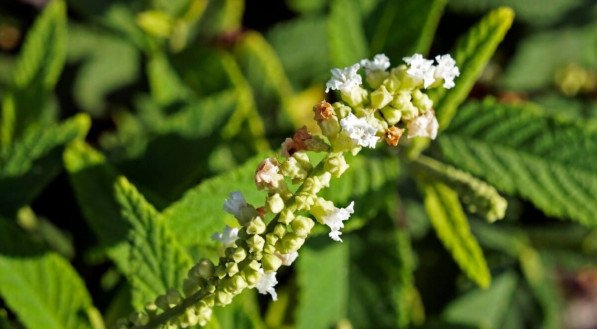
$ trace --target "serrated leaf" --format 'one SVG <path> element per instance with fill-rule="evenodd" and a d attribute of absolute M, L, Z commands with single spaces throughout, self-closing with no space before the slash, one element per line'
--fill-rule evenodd
<path fill-rule="evenodd" d="M 253 178 L 255 170 L 260 161 L 264 159 L 263 154 L 254 157 L 241 166 L 234 170 L 206 180 L 186 193 L 180 200 L 174 203 L 163 211 L 163 215 L 177 238 L 184 246 L 191 246 L 195 245 L 208 247 L 217 245 L 211 239 L 211 235 L 224 227 L 227 219 L 232 220 L 232 216 L 226 213 L 222 208 L 230 192 L 241 191 L 248 203 L 261 204 L 265 199 L 265 193 L 256 190 Z"/>
<path fill-rule="evenodd" d="M 48 90 L 53 88 L 58 79 L 66 58 L 67 40 L 66 13 L 66 6 L 63 0 L 52 0 L 46 7 L 29 32 L 14 71 L 14 83 L 17 88 L 26 88 L 34 84 L 41 84 L 43 88 Z"/>
<path fill-rule="evenodd" d="M 63 157 L 65 166 L 79 206 L 87 223 L 98 238 L 101 247 L 106 247 L 108 255 L 123 273 L 129 272 L 129 264 L 128 259 L 130 251 L 126 242 L 128 223 L 122 216 L 119 205 L 113 192 L 116 179 L 118 173 L 107 161 L 101 153 L 82 141 L 73 141 L 65 151 Z"/>
<path fill-rule="evenodd" d="M 85 115 L 79 115 L 61 124 L 55 124 L 45 127 L 35 127 L 31 130 L 21 139 L 0 153 L 0 213 L 8 214 L 14 211 L 34 198 L 43 188 L 59 171 L 61 167 L 61 153 L 65 144 L 75 139 L 86 135 L 90 125 L 90 118 Z"/>
<path fill-rule="evenodd" d="M 332 0 L 328 23 L 328 41 L 330 53 L 331 64 L 336 67 L 343 67 L 352 65 L 364 58 L 368 57 L 368 49 L 363 27 L 362 17 L 356 0 Z"/>
<path fill-rule="evenodd" d="M 306 247 L 301 249 L 297 264 L 299 293 L 295 317 L 296 329 L 307 329 L 329 328 L 347 316 L 347 309 L 349 286 L 348 268 L 349 264 L 349 239 L 342 243 L 332 243 L 326 236 L 316 240 L 311 240 Z"/>
<path fill-rule="evenodd" d="M 498 277 L 487 290 L 476 289 L 462 296 L 450 303 L 443 313 L 443 318 L 451 322 L 478 327 L 479 328 L 494 329 L 503 328 L 502 325 L 508 315 L 508 310 L 516 291 L 518 278 L 513 272 L 508 272 Z"/>
<path fill-rule="evenodd" d="M 473 102 L 462 108 L 451 126 L 442 136 L 439 141 L 445 158 L 454 165 L 484 179 L 506 193 L 518 195 L 530 201 L 548 215 L 573 219 L 587 226 L 597 226 L 597 203 L 594 198 L 597 193 L 597 175 L 594 165 L 597 161 L 597 133 L 585 131 L 580 125 L 556 120 L 547 116 L 529 105 L 508 105 L 487 101 L 483 103 Z"/>
<path fill-rule="evenodd" d="M 159 213 L 144 198 L 133 185 L 128 182 L 124 177 L 119 177 L 115 185 L 115 192 L 124 217 L 132 227 L 130 231 L 131 247 L 130 272 L 125 273 L 133 286 L 133 305 L 138 309 L 158 296 L 165 293 L 169 288 L 180 289 L 187 272 L 192 264 L 192 259 L 186 251 L 174 236 Z"/>
<path fill-rule="evenodd" d="M 466 216 L 463 211 L 456 192 L 444 184 L 437 182 L 419 181 L 424 195 L 424 204 L 432 224 L 439 238 L 451 254 L 456 262 L 469 278 L 482 287 L 489 286 L 491 279 L 490 273 L 482 252 L 475 237 L 471 233 Z"/>
<path fill-rule="evenodd" d="M 373 19 L 375 24 L 374 32 L 371 39 L 371 53 L 377 53 L 382 52 L 395 61 L 401 61 L 402 57 L 411 55 L 415 53 L 427 54 L 442 13 L 448 0 L 408 0 L 406 1 L 387 1 L 379 9 L 379 15 L 373 15 Z"/>
<path fill-rule="evenodd" d="M 464 101 L 500 42 L 501 42 L 512 23 L 514 16 L 514 12 L 509 8 L 504 7 L 495 10 L 489 13 L 476 25 L 470 29 L 468 33 L 460 38 L 452 54 L 460 70 L 460 76 L 455 79 L 455 87 L 449 90 L 439 89 L 431 95 L 434 102 L 434 106 L 441 129 L 445 129 L 449 124 L 456 111 L 457 107 Z"/>

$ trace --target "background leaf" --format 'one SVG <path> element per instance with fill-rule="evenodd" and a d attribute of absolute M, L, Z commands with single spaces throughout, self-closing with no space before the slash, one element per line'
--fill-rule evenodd
<path fill-rule="evenodd" d="M 132 228 L 130 232 L 131 246 L 131 271 L 127 275 L 133 287 L 133 304 L 136 309 L 143 307 L 147 302 L 152 301 L 159 295 L 163 294 L 170 288 L 180 289 L 187 272 L 192 264 L 192 259 L 174 237 L 159 214 L 125 178 L 120 177 L 115 185 L 117 198 L 122 208 L 123 215 L 129 222 Z"/>
<path fill-rule="evenodd" d="M 483 178 L 504 192 L 512 194 L 519 194 L 549 215 L 573 219 L 585 225 L 596 226 L 597 206 L 593 196 L 597 194 L 597 179 L 594 166 L 597 154 L 597 133 L 585 131 L 581 125 L 563 122 L 549 117 L 529 105 L 508 105 L 489 100 L 481 103 L 473 102 L 462 108 L 456 119 L 440 140 L 440 145 L 446 160 L 459 167 Z"/>
<path fill-rule="evenodd" d="M 423 191 L 425 207 L 432 224 L 439 238 L 446 247 L 452 254 L 455 261 L 466 274 L 470 278 L 482 288 L 489 286 L 491 278 L 490 273 L 481 249 L 473 235 L 471 234 L 467 219 L 462 209 L 456 192 L 444 184 L 437 182 L 422 182 L 421 185 Z"/>
<path fill-rule="evenodd" d="M 332 0 L 328 24 L 328 41 L 330 52 L 331 64 L 335 67 L 345 67 L 353 64 L 364 58 L 368 58 L 368 50 L 364 32 L 362 18 L 356 0 Z"/>

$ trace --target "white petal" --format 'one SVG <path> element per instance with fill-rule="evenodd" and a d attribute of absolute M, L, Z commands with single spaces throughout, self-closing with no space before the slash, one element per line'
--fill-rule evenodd
<path fill-rule="evenodd" d="M 364 59 L 360 61 L 360 65 L 365 69 L 367 74 L 369 74 L 376 71 L 383 71 L 387 70 L 390 66 L 391 65 L 388 57 L 384 54 L 376 54 L 371 62 L 369 59 Z"/>
<path fill-rule="evenodd" d="M 339 122 L 342 128 L 347 134 L 357 145 L 365 147 L 374 148 L 379 140 L 380 139 L 377 135 L 376 137 L 377 129 L 375 126 L 368 122 L 366 118 L 357 118 L 354 114 L 350 113 L 350 114 Z"/>
<path fill-rule="evenodd" d="M 356 64 L 342 69 L 336 68 L 331 70 L 332 77 L 326 84 L 326 94 L 330 90 L 338 90 L 346 92 L 350 92 L 353 88 L 362 85 L 362 79 L 358 72 L 360 68 L 360 64 Z"/>
<path fill-rule="evenodd" d="M 278 282 L 276 278 L 276 272 L 269 272 L 265 273 L 263 269 L 258 269 L 261 274 L 260 278 L 255 287 L 259 292 L 261 294 L 265 294 L 269 293 L 274 301 L 278 300 L 277 299 L 277 294 L 274 287 L 276 286 Z"/>

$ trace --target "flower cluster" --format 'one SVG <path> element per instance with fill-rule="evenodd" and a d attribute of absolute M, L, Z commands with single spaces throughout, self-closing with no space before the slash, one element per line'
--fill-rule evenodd
<path fill-rule="evenodd" d="M 322 134 L 311 133 L 304 127 L 282 143 L 281 156 L 267 158 L 258 165 L 253 178 L 257 189 L 267 193 L 263 206 L 257 207 L 248 203 L 240 192 L 232 192 L 224 203 L 224 210 L 236 218 L 239 227 L 225 227 L 223 232 L 213 234 L 212 239 L 221 243 L 224 249 L 217 265 L 206 259 L 202 260 L 190 270 L 183 284 L 182 295 L 175 290 L 168 291 L 146 307 L 146 312 L 134 313 L 123 328 L 128 328 L 129 321 L 140 328 L 153 320 L 166 326 L 183 327 L 206 324 L 211 316 L 213 307 L 228 305 L 234 296 L 247 288 L 256 288 L 260 294 L 268 294 L 276 301 L 277 272 L 281 266 L 290 266 L 298 257 L 298 250 L 304 243 L 316 222 L 329 227 L 329 238 L 340 243 L 344 224 L 354 212 L 354 201 L 342 208 L 318 195 L 321 190 L 329 186 L 331 179 L 340 177 L 349 167 L 345 158 L 346 153 L 357 154 L 363 147 L 374 148 L 381 139 L 395 147 L 406 130 L 408 138 L 417 137 L 436 138 L 438 127 L 430 98 L 421 90 L 442 85 L 446 88 L 454 87 L 454 78 L 460 74 L 454 60 L 448 55 L 436 56 L 437 65 L 418 54 L 403 59 L 406 64 L 389 70 L 391 61 L 380 53 L 371 60 L 366 59 L 347 68 L 331 70 L 332 78 L 326 83 L 326 91 L 335 90 L 340 92 L 341 101 L 331 104 L 325 101 L 314 106 L 314 115 Z M 308 152 L 325 152 L 326 156 L 317 164 L 312 163 Z M 160 323 L 156 316 L 158 308 L 172 315 Z M 184 294 L 184 301 L 192 300 L 192 308 L 182 302 Z M 298 186 L 295 190 L 289 186 Z"/>

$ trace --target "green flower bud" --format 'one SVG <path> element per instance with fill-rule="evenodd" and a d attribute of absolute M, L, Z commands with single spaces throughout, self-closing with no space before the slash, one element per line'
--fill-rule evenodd
<path fill-rule="evenodd" d="M 400 108 L 401 114 L 401 119 L 404 120 L 411 120 L 418 116 L 419 112 L 417 108 L 411 102 Z"/>
<path fill-rule="evenodd" d="M 189 277 L 183 280 L 183 293 L 186 297 L 190 296 L 194 294 L 200 290 L 202 285 L 201 279 L 196 277 Z"/>
<path fill-rule="evenodd" d="M 197 324 L 198 324 L 203 327 L 209 322 L 212 316 L 213 310 L 209 307 L 200 307 L 196 309 L 196 313 L 198 316 L 198 320 Z"/>
<path fill-rule="evenodd" d="M 156 314 L 158 310 L 158 309 L 157 305 L 153 302 L 148 302 L 144 307 L 144 308 L 146 312 L 150 317 Z"/>
<path fill-rule="evenodd" d="M 134 313 L 130 314 L 129 319 L 134 325 L 138 326 L 142 326 L 148 324 L 150 319 L 148 315 L 142 312 L 132 312 Z"/>
<path fill-rule="evenodd" d="M 402 107 L 407 106 L 410 102 L 411 104 L 412 97 L 410 92 L 406 91 L 399 91 L 394 97 L 394 98 L 390 104 L 393 107 L 397 109 L 401 109 Z"/>
<path fill-rule="evenodd" d="M 357 107 L 362 104 L 367 100 L 368 96 L 368 92 L 364 89 L 361 87 L 354 87 L 347 91 L 342 90 L 341 92 L 341 96 L 342 100 L 352 107 Z"/>
<path fill-rule="evenodd" d="M 304 179 L 308 175 L 308 171 L 299 163 L 295 157 L 296 154 L 305 154 L 302 152 L 296 152 L 289 158 L 280 166 L 283 175 L 291 179 L 295 183 L 300 180 Z"/>
<path fill-rule="evenodd" d="M 238 293 L 247 287 L 247 283 L 245 279 L 243 278 L 241 274 L 239 274 L 230 278 L 229 282 L 230 290 L 231 291 L 235 293 Z"/>
<path fill-rule="evenodd" d="M 415 90 L 412 95 L 413 99 L 413 105 L 419 109 L 420 113 L 424 113 L 433 108 L 433 101 L 424 93 L 419 90 Z"/>
<path fill-rule="evenodd" d="M 249 286 L 253 286 L 254 285 L 258 282 L 260 278 L 260 274 L 259 271 L 247 266 L 241 271 L 241 274 Z"/>
<path fill-rule="evenodd" d="M 215 292 L 215 288 L 211 293 L 211 294 L 203 298 L 201 302 L 199 304 L 200 307 L 204 307 L 209 308 L 213 307 L 215 304 L 215 296 L 213 293 Z"/>
<path fill-rule="evenodd" d="M 171 288 L 167 291 L 166 295 L 166 299 L 170 307 L 173 307 L 177 305 L 181 300 L 181 296 L 179 292 L 175 289 Z"/>
<path fill-rule="evenodd" d="M 374 71 L 367 74 L 366 79 L 367 82 L 372 89 L 375 89 L 379 87 L 389 75 L 389 73 L 384 71 L 381 71 L 377 70 L 379 71 Z"/>
<path fill-rule="evenodd" d="M 214 264 L 209 260 L 205 258 L 203 258 L 196 264 L 192 267 L 188 274 L 189 277 L 193 277 L 192 276 L 205 279 L 209 279 L 214 274 L 215 268 Z"/>
<path fill-rule="evenodd" d="M 311 212 L 319 223 L 324 224 L 325 224 L 324 219 L 324 217 L 331 213 L 335 208 L 333 202 L 325 200 L 326 199 L 321 198 L 317 198 L 314 205 L 311 209 Z"/>
<path fill-rule="evenodd" d="M 170 309 L 172 306 L 168 303 L 167 296 L 165 295 L 160 295 L 156 298 L 155 302 L 156 306 L 165 311 L 166 310 Z"/>
<path fill-rule="evenodd" d="M 284 201 L 280 195 L 280 194 L 276 193 L 271 195 L 267 197 L 266 205 L 267 209 L 272 213 L 277 214 L 281 212 L 284 207 L 285 206 Z M 262 232 L 259 233 L 263 233 L 263 230 Z"/>
<path fill-rule="evenodd" d="M 223 279 L 227 274 L 227 270 L 224 265 L 220 264 L 216 267 L 215 272 L 215 276 L 220 279 Z"/>
<path fill-rule="evenodd" d="M 399 76 L 400 76 L 400 69 L 396 68 L 395 68 L 390 71 L 390 72 L 389 76 L 383 81 L 383 84 L 389 92 L 393 93 L 399 90 L 401 84 Z"/>
<path fill-rule="evenodd" d="M 238 266 L 237 263 L 233 262 L 229 262 L 225 264 L 226 269 L 226 273 L 231 277 L 239 272 Z"/>
<path fill-rule="evenodd" d="M 246 207 L 242 207 L 240 210 L 240 214 L 238 218 L 237 219 L 240 225 L 244 226 L 253 218 L 258 215 L 257 210 L 252 206 L 248 206 Z"/>
<path fill-rule="evenodd" d="M 387 123 L 391 125 L 395 125 L 397 123 L 401 120 L 402 113 L 397 109 L 390 106 L 387 106 L 383 108 L 382 107 L 381 111 Z"/>
<path fill-rule="evenodd" d="M 241 262 L 242 261 L 246 258 L 247 254 L 246 250 L 240 247 L 236 247 L 230 257 L 237 263 Z"/>
<path fill-rule="evenodd" d="M 261 234 L 265 231 L 266 227 L 266 226 L 261 217 L 257 216 L 252 220 L 248 223 L 246 230 L 248 234 L 253 235 L 257 234 Z"/>
<path fill-rule="evenodd" d="M 276 224 L 273 230 L 273 233 L 276 237 L 281 238 L 286 234 L 287 230 L 286 225 L 282 224 Z"/>
<path fill-rule="evenodd" d="M 219 306 L 224 306 L 232 302 L 233 294 L 226 292 L 222 290 L 218 290 L 215 295 L 215 304 Z"/>
<path fill-rule="evenodd" d="M 295 218 L 295 219 L 291 224 L 293 231 L 297 236 L 302 237 L 307 237 L 314 225 L 315 224 L 313 220 L 307 217 L 301 216 L 299 216 Z"/>
<path fill-rule="evenodd" d="M 281 211 L 278 217 L 278 222 L 282 223 L 283 224 L 288 224 L 294 219 L 294 215 L 291 210 L 287 209 L 285 209 Z"/>
<path fill-rule="evenodd" d="M 247 244 L 249 247 L 250 252 L 262 251 L 265 241 L 261 236 L 256 234 L 247 239 Z"/>
<path fill-rule="evenodd" d="M 360 149 L 348 135 L 344 132 L 339 132 L 336 136 L 331 142 L 331 144 L 333 152 L 336 152 L 341 153 L 349 151 L 353 151 L 353 149 L 358 148 Z"/>
<path fill-rule="evenodd" d="M 272 254 L 264 254 L 262 260 L 262 264 L 264 271 L 269 272 L 274 271 L 274 272 L 278 270 L 278 269 L 282 264 L 282 260 L 276 256 Z"/>
<path fill-rule="evenodd" d="M 302 246 L 305 241 L 305 238 L 301 237 L 300 237 L 294 233 L 288 233 L 279 241 L 278 246 L 278 251 L 283 254 L 291 253 L 296 251 Z"/>
<path fill-rule="evenodd" d="M 266 254 L 272 254 L 276 251 L 275 244 L 268 244 L 266 239 L 266 243 L 264 247 L 263 252 Z"/>
<path fill-rule="evenodd" d="M 345 160 L 343 153 L 335 153 L 329 157 L 324 164 L 325 171 L 330 173 L 337 178 L 341 176 L 349 167 Z"/>
<path fill-rule="evenodd" d="M 295 201 L 297 209 L 298 210 L 309 210 L 313 204 L 314 203 L 314 199 L 313 195 L 306 193 L 300 193 L 295 196 Z"/>
<path fill-rule="evenodd" d="M 182 328 L 187 327 L 195 326 L 198 322 L 199 318 L 197 314 L 196 313 L 194 308 L 187 308 L 184 315 L 182 316 L 181 323 L 180 323 Z"/>
<path fill-rule="evenodd" d="M 341 129 L 339 122 L 337 117 L 332 117 L 326 120 L 319 121 L 318 124 L 323 134 L 329 138 L 331 138 L 338 134 Z"/>
<path fill-rule="evenodd" d="M 332 105 L 338 118 L 338 119 L 342 119 L 349 115 L 349 114 L 353 112 L 352 108 L 348 106 L 341 102 L 337 102 Z"/>
<path fill-rule="evenodd" d="M 393 99 L 393 97 L 391 93 L 387 90 L 385 86 L 381 85 L 378 89 L 371 93 L 370 98 L 371 96 L 371 106 L 376 109 L 380 109 L 384 107 L 390 103 Z"/>

